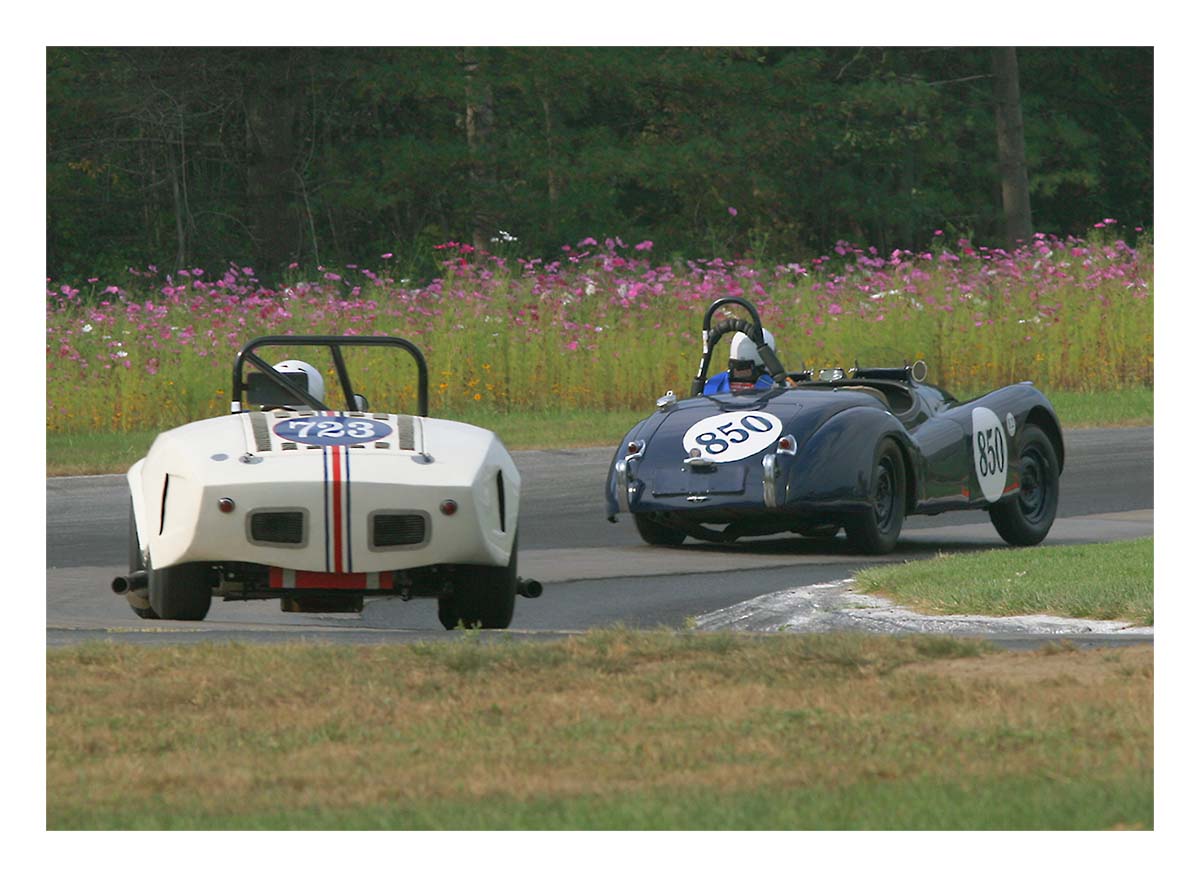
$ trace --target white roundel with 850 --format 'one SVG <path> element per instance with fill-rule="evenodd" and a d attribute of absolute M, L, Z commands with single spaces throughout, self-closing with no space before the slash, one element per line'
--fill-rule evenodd
<path fill-rule="evenodd" d="M 691 426 L 683 436 L 684 453 L 690 454 L 693 449 L 698 448 L 702 457 L 717 463 L 724 463 L 740 460 L 760 452 L 770 446 L 782 432 L 782 423 L 778 417 L 767 412 L 753 411 L 749 412 L 728 412 L 704 418 Z"/>
<path fill-rule="evenodd" d="M 985 498 L 990 502 L 998 501 L 1003 494 L 1007 474 L 1008 450 L 1005 430 L 996 414 L 988 408 L 978 407 L 972 410 L 972 431 L 971 442 L 975 473 Z"/>

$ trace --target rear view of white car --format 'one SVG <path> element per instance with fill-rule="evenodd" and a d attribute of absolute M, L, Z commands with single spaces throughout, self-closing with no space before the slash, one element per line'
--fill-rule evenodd
<path fill-rule="evenodd" d="M 361 612 L 364 597 L 435 597 L 443 626 L 506 628 L 511 623 L 516 595 L 539 596 L 540 585 L 517 577 L 517 526 L 521 480 L 507 449 L 492 432 L 463 423 L 428 417 L 427 366 L 420 351 L 405 339 L 374 336 L 267 336 L 247 343 L 234 362 L 232 414 L 190 423 L 159 434 L 147 455 L 130 469 L 129 573 L 111 584 L 142 618 L 201 620 L 215 597 L 231 600 L 279 599 L 284 612 Z M 351 379 L 348 361 L 351 349 L 379 376 L 382 360 L 410 356 L 416 367 L 417 414 L 373 410 Z M 283 350 L 294 357 L 272 365 L 263 350 Z M 345 404 L 339 410 L 329 403 L 338 394 Z"/>

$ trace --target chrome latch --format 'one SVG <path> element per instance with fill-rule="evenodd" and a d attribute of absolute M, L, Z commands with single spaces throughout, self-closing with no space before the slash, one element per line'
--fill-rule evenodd
<path fill-rule="evenodd" d="M 630 474 L 631 476 L 630 464 L 643 456 L 646 444 L 644 440 L 635 440 L 629 442 L 626 447 L 627 455 L 622 459 L 617 461 L 614 467 L 617 485 L 617 498 L 619 509 L 625 512 L 630 512 L 630 503 L 637 489 L 635 484 L 631 483 Z"/>

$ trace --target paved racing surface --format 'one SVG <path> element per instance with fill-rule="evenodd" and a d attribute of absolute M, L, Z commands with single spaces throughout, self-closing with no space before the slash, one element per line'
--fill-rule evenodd
<path fill-rule="evenodd" d="M 511 635 L 550 636 L 616 623 L 632 627 L 678 626 L 699 622 L 703 628 L 766 629 L 859 629 L 887 632 L 937 631 L 987 636 L 1010 647 L 1027 647 L 1051 639 L 1071 638 L 1085 645 L 1152 641 L 1151 631 L 1112 632 L 1109 625 L 1063 625 L 1053 620 L 1003 625 L 897 622 L 897 614 L 850 616 L 828 603 L 829 583 L 842 582 L 867 563 L 898 562 L 946 552 L 1004 547 L 984 511 L 907 518 L 896 552 L 881 559 L 848 555 L 842 540 L 826 543 L 794 538 L 761 538 L 723 547 L 688 541 L 679 548 L 655 548 L 642 544 L 628 515 L 614 525 L 604 519 L 603 487 L 612 449 L 513 452 L 522 476 L 519 573 L 546 585 L 541 599 L 518 599 Z M 124 598 L 110 593 L 110 579 L 125 571 L 128 495 L 123 475 L 47 480 L 47 644 L 54 646 L 100 637 L 152 643 L 234 638 L 258 641 L 314 639 L 348 642 L 377 642 L 460 635 L 441 630 L 434 600 L 383 599 L 369 602 L 362 615 L 283 614 L 277 601 L 233 602 L 215 601 L 205 622 L 145 621 L 134 616 Z M 1044 545 L 1112 541 L 1153 535 L 1153 428 L 1069 431 L 1057 521 Z"/>

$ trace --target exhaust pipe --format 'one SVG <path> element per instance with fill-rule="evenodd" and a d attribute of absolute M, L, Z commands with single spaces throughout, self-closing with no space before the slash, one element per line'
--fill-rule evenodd
<path fill-rule="evenodd" d="M 124 576 L 118 576 L 112 580 L 111 587 L 114 594 L 123 595 L 131 591 L 143 591 L 147 589 L 148 585 L 148 577 L 146 571 L 142 570 L 133 571 Z"/>
<path fill-rule="evenodd" d="M 541 583 L 535 580 L 522 578 L 518 578 L 517 583 L 517 593 L 524 597 L 532 599 L 540 596 L 543 592 L 543 587 Z"/>

